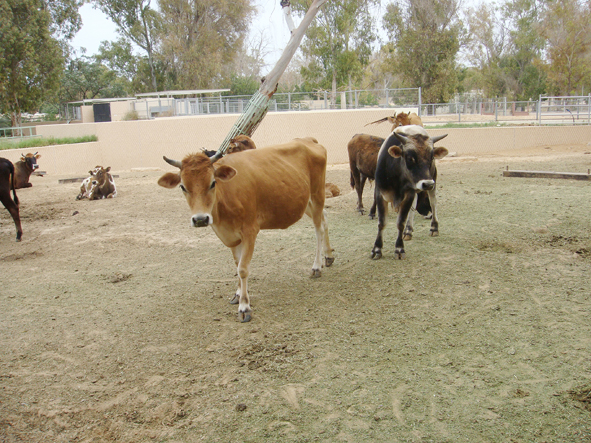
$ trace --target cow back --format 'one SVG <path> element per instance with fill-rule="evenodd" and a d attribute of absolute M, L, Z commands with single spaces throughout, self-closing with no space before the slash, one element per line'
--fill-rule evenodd
<path fill-rule="evenodd" d="M 214 211 L 214 219 L 235 225 L 253 223 L 261 229 L 284 229 L 296 222 L 303 216 L 313 193 L 324 200 L 325 193 L 326 149 L 312 138 L 294 140 L 285 144 L 244 151 L 229 155 L 218 161 L 215 165 L 227 165 L 232 167 L 238 172 L 232 180 L 219 184 L 216 188 L 216 207 Z"/>

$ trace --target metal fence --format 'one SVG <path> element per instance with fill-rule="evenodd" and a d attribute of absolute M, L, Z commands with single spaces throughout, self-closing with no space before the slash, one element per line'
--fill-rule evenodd
<path fill-rule="evenodd" d="M 405 89 L 351 90 L 338 92 L 333 101 L 330 91 L 286 93 L 275 93 L 269 104 L 269 112 L 356 109 L 381 108 L 399 111 L 407 109 L 415 110 L 426 121 L 430 121 L 435 124 L 456 123 L 478 123 L 505 122 L 519 124 L 591 124 L 591 96 L 581 96 L 559 97 L 542 96 L 536 101 L 509 101 L 505 98 L 497 99 L 487 99 L 477 98 L 447 103 L 421 104 L 421 88 L 407 88 Z M 220 96 L 214 97 L 178 98 L 152 98 L 137 100 L 132 104 L 141 119 L 163 117 L 211 114 L 242 113 L 252 96 Z"/>

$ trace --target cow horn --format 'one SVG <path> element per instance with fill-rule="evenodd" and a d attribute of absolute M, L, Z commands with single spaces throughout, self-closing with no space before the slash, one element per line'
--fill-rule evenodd
<path fill-rule="evenodd" d="M 432 142 L 435 143 L 440 140 L 446 137 L 449 134 L 443 134 L 445 135 L 435 136 L 437 137 L 432 137 Z"/>
<path fill-rule="evenodd" d="M 217 151 L 210 159 L 212 164 L 216 162 L 218 160 L 223 157 L 223 153 L 222 153 L 219 151 Z"/>
<path fill-rule="evenodd" d="M 394 135 L 404 144 L 408 143 L 408 137 L 400 133 L 396 132 L 394 132 Z"/>
<path fill-rule="evenodd" d="M 177 168 L 181 169 L 182 165 L 183 164 L 179 161 L 170 159 L 165 156 L 163 156 L 163 159 L 168 163 L 173 166 L 177 167 Z"/>

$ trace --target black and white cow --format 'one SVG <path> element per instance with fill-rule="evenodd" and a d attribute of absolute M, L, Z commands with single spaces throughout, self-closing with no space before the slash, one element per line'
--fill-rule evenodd
<path fill-rule="evenodd" d="M 430 236 L 438 236 L 438 223 L 435 192 L 437 173 L 434 159 L 440 159 L 448 155 L 448 150 L 443 147 L 434 148 L 432 144 L 444 138 L 447 134 L 431 138 L 421 126 L 415 125 L 397 127 L 388 138 L 383 142 L 378 155 L 375 178 L 375 188 L 378 217 L 378 233 L 371 256 L 374 260 L 382 257 L 383 233 L 387 220 L 388 202 L 399 208 L 397 220 L 398 234 L 395 246 L 395 256 L 399 259 L 403 259 L 405 253 L 403 239 L 408 240 L 412 239 L 414 210 L 419 200 L 420 212 L 425 215 L 429 208 L 432 214 L 431 219 Z M 425 193 L 428 197 L 429 206 L 426 203 Z"/>

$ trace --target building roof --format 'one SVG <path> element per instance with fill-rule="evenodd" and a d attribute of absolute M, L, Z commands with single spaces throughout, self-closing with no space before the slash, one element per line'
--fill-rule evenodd
<path fill-rule="evenodd" d="M 187 95 L 202 94 L 206 94 L 226 92 L 230 91 L 230 89 L 202 89 L 198 90 L 176 90 L 162 91 L 146 93 L 136 94 L 136 97 L 159 97 L 164 96 L 168 97 L 177 96 Z"/>

